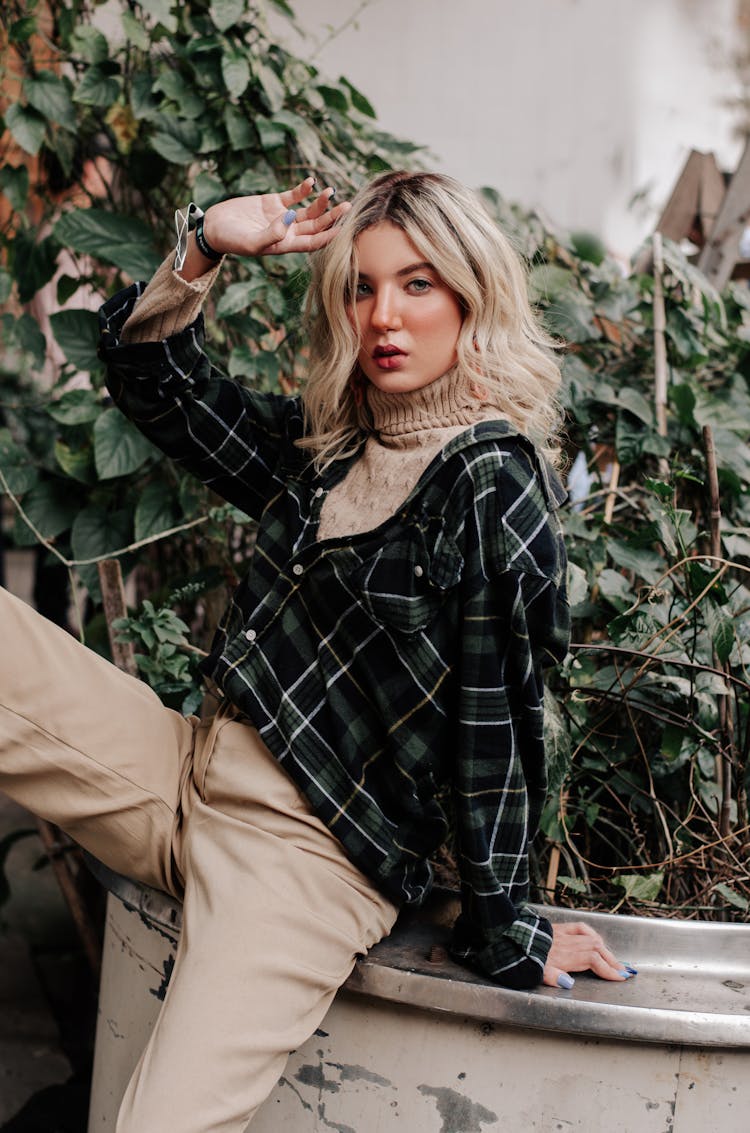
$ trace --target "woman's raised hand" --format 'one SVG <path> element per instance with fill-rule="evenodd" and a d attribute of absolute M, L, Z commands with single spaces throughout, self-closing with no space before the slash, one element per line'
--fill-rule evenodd
<path fill-rule="evenodd" d="M 574 986 L 570 972 L 591 971 L 602 979 L 617 981 L 625 980 L 636 974 L 636 970 L 625 964 L 620 963 L 606 946 L 602 937 L 590 926 L 580 922 L 553 923 L 553 941 L 543 973 L 543 983 L 548 986 L 568 988 Z"/>
<path fill-rule="evenodd" d="M 350 208 L 347 202 L 328 209 L 336 190 L 328 186 L 308 206 L 297 207 L 314 191 L 315 179 L 311 177 L 291 189 L 278 193 L 232 198 L 212 206 L 207 210 L 204 221 L 204 233 L 209 245 L 217 251 L 249 256 L 312 251 L 325 245 L 333 236 L 333 224 Z"/>

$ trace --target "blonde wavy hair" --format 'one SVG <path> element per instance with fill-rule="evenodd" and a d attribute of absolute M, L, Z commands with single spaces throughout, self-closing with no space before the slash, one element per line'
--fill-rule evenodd
<path fill-rule="evenodd" d="M 454 179 L 441 174 L 398 171 L 382 174 L 358 192 L 331 243 L 313 255 L 312 274 L 304 311 L 310 344 L 310 374 L 303 393 L 307 436 L 298 444 L 313 451 L 317 468 L 352 454 L 372 424 L 366 403 L 357 405 L 352 380 L 358 373 L 359 335 L 350 315 L 357 279 L 356 239 L 363 231 L 386 220 L 399 227 L 457 296 L 465 314 L 457 343 L 456 380 L 481 386 L 481 397 L 536 444 L 554 464 L 558 463 L 560 414 L 557 398 L 561 375 L 554 356 L 553 343 L 539 325 L 529 303 L 525 271 L 518 254 L 488 214 L 478 197 Z"/>

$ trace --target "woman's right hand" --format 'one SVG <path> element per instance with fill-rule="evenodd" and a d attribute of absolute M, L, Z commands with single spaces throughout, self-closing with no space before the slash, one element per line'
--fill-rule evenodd
<path fill-rule="evenodd" d="M 602 937 L 590 926 L 581 922 L 558 922 L 552 924 L 553 940 L 543 974 L 543 983 L 548 986 L 570 988 L 574 981 L 569 973 L 589 970 L 602 979 L 616 981 L 623 981 L 636 974 L 636 970 L 626 964 L 621 963 L 607 947 Z"/>
<path fill-rule="evenodd" d="M 326 187 L 309 205 L 298 207 L 313 191 L 315 182 L 312 176 L 293 188 L 282 192 L 232 198 L 209 207 L 205 214 L 203 228 L 206 241 L 217 252 L 246 256 L 275 255 L 296 252 L 311 252 L 326 245 L 334 234 L 334 224 L 350 207 L 346 201 L 328 209 L 336 190 Z M 187 280 L 194 279 L 214 265 L 199 252 L 191 233 L 184 265 L 180 274 Z"/>

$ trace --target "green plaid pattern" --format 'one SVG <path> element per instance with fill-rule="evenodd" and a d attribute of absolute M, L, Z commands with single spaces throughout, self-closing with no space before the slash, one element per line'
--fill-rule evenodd
<path fill-rule="evenodd" d="M 530 987 L 539 981 L 552 936 L 549 924 L 528 907 L 528 849 L 545 795 L 541 668 L 564 657 L 568 638 L 564 548 L 555 511 L 565 496 L 558 481 L 529 444 L 504 422 L 482 422 L 457 437 L 434 459 L 398 512 L 371 532 L 320 541 L 316 535 L 325 494 L 344 477 L 358 454 L 317 474 L 295 443 L 305 429 L 300 399 L 259 394 L 219 375 L 203 352 L 202 321 L 161 343 L 121 345 L 117 336 L 143 286 L 135 285 L 103 306 L 101 354 L 108 367 L 107 385 L 118 406 L 158 447 L 259 523 L 256 550 L 218 628 L 205 671 L 244 713 L 358 866 L 397 902 L 419 903 L 433 882 L 428 859 L 454 829 L 462 880 L 462 913 L 454 930 L 452 954 L 508 986 Z"/>

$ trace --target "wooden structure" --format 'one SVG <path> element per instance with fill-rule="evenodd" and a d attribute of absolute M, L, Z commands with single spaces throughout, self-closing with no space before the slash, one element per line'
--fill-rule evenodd
<path fill-rule="evenodd" d="M 721 173 L 713 154 L 691 150 L 655 229 L 664 237 L 676 242 L 687 239 L 698 248 L 697 266 L 720 291 L 731 278 L 750 278 L 750 236 L 743 242 L 744 230 L 750 230 L 750 139 L 734 174 Z M 638 271 L 647 272 L 653 268 L 652 253 L 650 249 L 641 255 L 636 266 Z"/>

